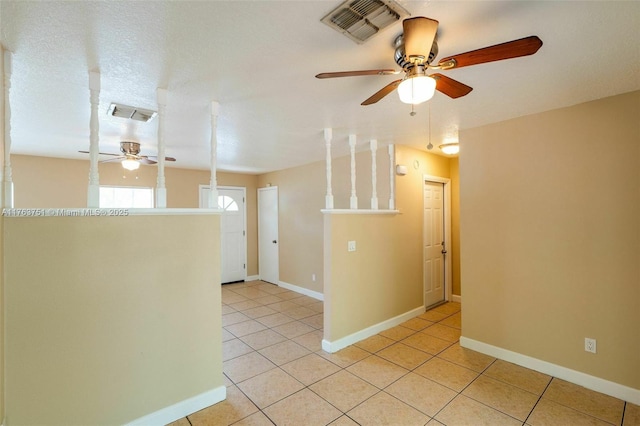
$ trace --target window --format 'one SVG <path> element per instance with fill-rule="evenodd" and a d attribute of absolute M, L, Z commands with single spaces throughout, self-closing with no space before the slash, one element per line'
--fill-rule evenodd
<path fill-rule="evenodd" d="M 219 195 L 218 198 L 218 208 L 223 210 L 226 211 L 239 211 L 239 207 L 237 203 L 231 197 L 224 195 Z"/>
<path fill-rule="evenodd" d="M 154 208 L 154 199 L 153 188 L 139 187 L 127 187 L 105 186 L 100 186 L 99 192 L 100 198 L 99 202 L 100 208 Z"/>

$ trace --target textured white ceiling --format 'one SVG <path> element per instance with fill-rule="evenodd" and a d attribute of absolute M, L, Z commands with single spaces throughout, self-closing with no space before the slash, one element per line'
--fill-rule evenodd
<path fill-rule="evenodd" d="M 87 158 L 76 151 L 89 149 L 89 113 L 88 71 L 100 71 L 102 78 L 100 110 L 100 151 L 118 152 L 118 142 L 125 138 L 140 140 L 144 155 L 156 154 L 157 121 L 133 126 L 105 114 L 112 101 L 156 110 L 155 88 L 168 88 L 166 154 L 177 158 L 176 167 L 208 168 L 210 131 L 210 101 L 219 101 L 218 159 L 221 170 L 257 173 L 300 165 L 324 159 L 323 127 L 333 127 L 335 155 L 346 154 L 348 134 L 355 133 L 362 149 L 371 137 L 379 140 L 379 144 L 398 143 L 425 149 L 429 135 L 428 118 L 431 109 L 431 138 L 435 146 L 463 129 L 640 89 L 640 2 L 553 2 L 549 1 L 467 2 L 399 1 L 414 16 L 426 16 L 439 20 L 439 58 L 531 35 L 538 35 L 545 45 L 533 56 L 448 71 L 447 75 L 475 88 L 468 96 L 455 100 L 438 93 L 430 102 L 416 107 L 416 117 L 393 93 L 375 105 L 364 107 L 359 104 L 397 76 L 377 76 L 322 80 L 313 78 L 319 72 L 394 67 L 392 41 L 402 30 L 399 22 L 361 46 L 319 22 L 342 1 L 131 1 L 35 2 L 3 0 L 0 4 L 1 43 L 13 53 L 12 104 L 12 153 L 75 158 Z"/>

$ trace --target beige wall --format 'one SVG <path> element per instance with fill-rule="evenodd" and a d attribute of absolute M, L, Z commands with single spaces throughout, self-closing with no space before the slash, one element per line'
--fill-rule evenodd
<path fill-rule="evenodd" d="M 413 246 L 405 243 L 415 237 L 412 229 L 407 226 L 402 214 L 389 215 L 373 214 L 326 214 L 324 219 L 325 251 L 325 320 L 324 339 L 333 342 L 412 310 L 423 306 L 421 258 L 416 254 Z M 356 241 L 357 251 L 347 252 L 347 244 L 349 240 Z"/>
<path fill-rule="evenodd" d="M 452 293 L 455 295 L 461 295 L 460 252 L 460 189 L 459 166 L 459 162 L 458 158 L 450 158 L 450 165 L 451 189 L 451 229 L 452 247 L 449 249 L 452 255 Z"/>
<path fill-rule="evenodd" d="M 270 184 L 279 188 L 280 280 L 298 286 L 322 293 L 324 280 L 323 263 L 323 218 L 320 210 L 324 208 L 326 189 L 326 174 L 325 161 L 258 176 L 259 188 Z M 396 163 L 408 166 L 407 176 L 396 176 L 396 207 L 401 211 L 406 224 L 413 233 L 405 243 L 412 248 L 418 259 L 417 268 L 421 268 L 422 232 L 422 178 L 424 174 L 450 178 L 450 159 L 403 146 L 396 146 Z M 350 168 L 350 156 L 332 158 L 332 188 L 335 209 L 348 208 L 351 193 Z M 356 154 L 358 208 L 370 209 L 371 190 L 371 155 L 367 150 Z M 387 146 L 377 151 L 377 193 L 381 210 L 388 208 L 389 188 L 389 160 Z M 314 273 L 317 278 L 316 282 L 311 281 Z"/>
<path fill-rule="evenodd" d="M 640 387 L 640 225 L 640 92 L 634 92 L 461 132 L 462 149 L 460 158 L 462 251 L 461 255 L 464 292 L 463 336 L 640 390 Z M 584 337 L 596 338 L 598 354 L 585 353 Z"/>
<path fill-rule="evenodd" d="M 323 292 L 322 253 L 322 215 L 320 211 L 324 206 L 324 193 L 322 183 L 324 176 L 324 163 L 315 163 L 305 166 L 258 176 L 258 187 L 264 187 L 268 184 L 278 187 L 279 257 L 279 279 L 284 282 L 306 288 L 313 291 Z M 312 274 L 316 274 L 316 281 L 312 282 Z"/>
<path fill-rule="evenodd" d="M 318 292 L 323 292 L 322 238 L 323 220 L 320 211 L 323 207 L 326 190 L 325 162 L 318 162 L 307 165 L 257 176 L 232 173 L 218 172 L 218 184 L 222 186 L 243 186 L 247 188 L 247 276 L 259 275 L 257 229 L 257 188 L 270 184 L 279 186 L 280 230 L 280 280 Z M 89 167 L 88 161 L 17 155 L 12 155 L 13 175 L 15 186 L 15 206 L 21 208 L 56 207 L 85 207 Z M 402 146 L 396 146 L 396 163 L 408 165 L 407 176 L 397 176 L 396 205 L 405 215 L 411 211 L 412 226 L 420 226 L 416 230 L 421 236 L 422 216 L 422 174 L 452 178 L 452 186 L 455 191 L 455 176 L 450 174 L 449 159 Z M 209 171 L 166 168 L 167 202 L 169 208 L 198 208 L 198 185 L 209 183 Z M 156 182 L 156 168 L 142 166 L 137 173 L 125 172 L 119 164 L 102 163 L 100 167 L 100 183 L 106 185 L 155 187 Z M 336 208 L 349 208 L 350 187 L 350 158 L 346 156 L 333 159 L 333 191 Z M 360 208 L 369 208 L 371 195 L 371 155 L 367 149 L 356 154 L 357 178 L 357 192 Z M 387 208 L 389 195 L 389 162 L 387 146 L 377 151 L 377 192 L 380 208 Z M 455 280 L 458 275 L 454 250 L 454 294 L 460 294 Z M 312 281 L 312 274 L 316 274 L 316 282 Z M 417 169 L 413 167 L 416 160 L 419 164 Z M 417 244 L 421 242 L 412 242 L 417 251 Z"/>
<path fill-rule="evenodd" d="M 403 146 L 396 146 L 396 163 L 408 166 L 407 175 L 396 177 L 396 204 L 400 214 L 391 215 L 343 214 L 326 214 L 324 220 L 325 292 L 325 340 L 333 342 L 423 306 L 422 238 L 423 210 L 423 175 L 429 175 L 450 178 L 449 159 Z M 356 241 L 357 252 L 347 252 L 347 242 L 351 240 Z"/>
<path fill-rule="evenodd" d="M 428 175 L 451 179 L 452 195 L 451 211 L 452 227 L 452 246 L 448 249 L 452 256 L 452 279 L 453 283 L 452 294 L 460 295 L 459 279 L 460 273 L 458 255 L 458 245 L 455 238 L 458 227 L 459 205 L 455 200 L 458 186 L 457 159 L 431 154 L 427 152 L 404 146 L 397 146 L 396 159 L 397 164 L 407 165 L 408 174 L 404 176 L 397 176 L 396 181 L 397 205 L 406 221 L 406 226 L 413 230 L 415 236 L 405 243 L 412 245 L 415 255 L 419 257 L 419 263 L 417 267 L 422 268 L 423 196 L 423 176 Z"/>
<path fill-rule="evenodd" d="M 0 419 L 5 419 L 5 364 L 4 360 L 5 356 L 5 323 L 4 319 L 5 315 L 4 290 L 4 281 L 5 271 L 4 262 L 0 260 Z M 4 217 L 0 215 L 0 259 L 4 259 Z"/>
<path fill-rule="evenodd" d="M 19 155 L 11 155 L 15 192 L 15 207 L 20 208 L 37 208 L 86 207 L 89 163 L 85 160 L 75 160 Z M 167 207 L 172 208 L 197 208 L 199 204 L 199 185 L 208 185 L 210 181 L 210 171 L 183 169 L 169 167 L 165 169 L 167 193 Z M 247 275 L 258 275 L 257 236 L 257 176 L 232 173 L 217 172 L 218 185 L 246 187 L 247 200 Z M 156 187 L 157 168 L 143 166 L 136 172 L 125 171 L 119 163 L 102 163 L 99 167 L 101 185 Z"/>
<path fill-rule="evenodd" d="M 325 206 L 326 184 L 326 169 L 325 162 L 317 162 L 306 165 L 258 176 L 258 185 L 263 188 L 268 184 L 278 186 L 279 198 L 279 237 L 280 281 L 322 293 L 324 280 L 323 265 L 323 219 L 321 211 Z M 332 190 L 335 208 L 349 208 L 349 201 L 351 193 L 350 168 L 350 156 L 336 158 L 332 160 Z M 371 179 L 371 154 L 367 151 L 356 153 L 356 167 L 357 171 L 356 190 L 359 208 L 370 208 L 372 190 Z M 389 190 L 389 160 L 387 147 L 379 149 L 377 153 L 377 193 L 380 209 L 388 209 Z M 312 281 L 312 274 L 316 274 L 316 282 Z"/>
<path fill-rule="evenodd" d="M 42 424 L 55 425 L 82 424 L 91 425 L 122 424 L 223 385 L 221 339 L 221 304 L 219 278 L 219 215 L 198 215 L 192 216 L 69 217 L 4 218 L 6 339 L 6 425 Z"/>

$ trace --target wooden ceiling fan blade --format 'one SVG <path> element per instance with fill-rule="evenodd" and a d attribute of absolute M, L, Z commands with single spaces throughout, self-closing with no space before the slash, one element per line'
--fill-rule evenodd
<path fill-rule="evenodd" d="M 158 157 L 156 156 L 146 156 L 146 158 L 150 159 L 157 162 Z M 165 157 L 165 161 L 176 161 L 176 159 L 172 157 Z"/>
<path fill-rule="evenodd" d="M 99 152 L 98 154 L 100 155 L 117 156 L 122 156 L 122 154 L 118 154 L 108 153 Z M 88 151 L 78 151 L 79 153 L 90 154 L 90 152 Z"/>
<path fill-rule="evenodd" d="M 458 98 L 466 95 L 471 92 L 473 88 L 462 83 L 458 81 L 448 77 L 441 74 L 433 74 L 430 76 L 436 80 L 436 90 L 437 90 L 452 98 Z"/>
<path fill-rule="evenodd" d="M 403 33 L 405 54 L 408 60 L 412 56 L 423 56 L 424 60 L 428 59 L 437 31 L 439 21 L 424 17 L 415 17 L 403 20 Z"/>
<path fill-rule="evenodd" d="M 347 77 L 358 76 L 381 75 L 393 75 L 398 74 L 401 72 L 391 69 L 378 69 L 374 70 L 365 70 L 353 71 L 333 72 L 321 73 L 315 76 L 320 79 L 332 78 Z"/>
<path fill-rule="evenodd" d="M 531 36 L 487 47 L 456 55 L 445 58 L 439 61 L 439 65 L 445 65 L 452 60 L 456 62 L 453 68 L 457 68 L 496 61 L 531 55 L 537 52 L 543 43 L 537 36 Z"/>
<path fill-rule="evenodd" d="M 360 104 L 364 106 L 373 104 L 377 102 L 387 95 L 395 90 L 402 81 L 402 78 L 387 85 L 381 89 L 373 95 Z"/>
<path fill-rule="evenodd" d="M 127 158 L 126 156 L 118 156 L 116 157 L 104 160 L 98 161 L 101 163 L 112 162 L 119 161 L 123 160 Z"/>

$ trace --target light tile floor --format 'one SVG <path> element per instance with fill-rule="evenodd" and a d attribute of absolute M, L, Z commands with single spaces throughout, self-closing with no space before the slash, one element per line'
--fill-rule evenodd
<path fill-rule="evenodd" d="M 458 303 L 448 303 L 332 355 L 321 350 L 323 302 L 261 281 L 223 285 L 223 358 L 227 400 L 173 422 L 173 426 L 228 425 L 283 425 L 302 426 L 325 425 L 396 425 L 400 426 L 421 425 L 640 425 L 640 407 L 525 368 L 460 347 L 461 309 Z"/>

